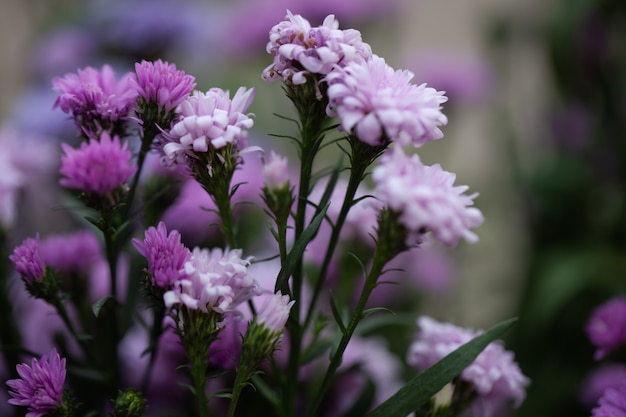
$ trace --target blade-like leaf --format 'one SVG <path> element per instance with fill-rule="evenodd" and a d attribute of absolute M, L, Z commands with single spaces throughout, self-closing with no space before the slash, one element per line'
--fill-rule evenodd
<path fill-rule="evenodd" d="M 102 298 L 95 302 L 92 306 L 92 311 L 96 319 L 99 315 L 101 310 L 105 304 L 109 301 L 113 301 L 113 299 L 111 296 L 107 296 Z"/>
<path fill-rule="evenodd" d="M 405 417 L 423 405 L 434 395 L 472 363 L 477 356 L 486 348 L 488 344 L 497 339 L 513 324 L 516 319 L 510 319 L 498 324 L 485 333 L 478 336 L 469 342 L 463 345 L 411 380 L 395 394 L 368 414 L 367 417 Z"/>

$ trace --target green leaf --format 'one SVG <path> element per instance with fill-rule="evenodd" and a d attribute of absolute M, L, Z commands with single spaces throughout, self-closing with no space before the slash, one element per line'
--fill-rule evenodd
<path fill-rule="evenodd" d="M 109 300 L 113 301 L 113 299 L 111 296 L 107 296 L 95 302 L 92 306 L 92 310 L 96 318 L 98 317 L 101 311 L 104 306 Z"/>
<path fill-rule="evenodd" d="M 332 313 L 343 335 L 344 334 L 345 335 L 347 330 L 343 322 L 343 319 L 336 304 L 333 295 L 331 294 L 333 293 L 329 294 L 329 299 Z"/>
<path fill-rule="evenodd" d="M 499 338 L 517 319 L 513 318 L 502 322 L 460 347 L 426 370 L 411 380 L 395 394 L 368 414 L 367 417 L 404 417 L 423 406 L 434 395 L 472 363 L 477 356 L 493 341 Z"/>
<path fill-rule="evenodd" d="M 308 227 L 306 228 L 294 244 L 281 269 L 278 275 L 275 286 L 275 291 L 280 290 L 287 294 L 287 281 L 301 257 L 308 244 L 315 236 L 326 214 L 329 204 L 326 204 L 317 214 L 312 220 Z"/>

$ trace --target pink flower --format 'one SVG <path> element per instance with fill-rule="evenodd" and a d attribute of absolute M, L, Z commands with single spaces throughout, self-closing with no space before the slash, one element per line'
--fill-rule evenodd
<path fill-rule="evenodd" d="M 115 122 L 127 118 L 134 107 L 137 93 L 132 84 L 133 74 L 129 73 L 124 74 L 119 81 L 116 79 L 114 70 L 108 65 L 104 65 L 101 70 L 90 67 L 78 69 L 77 73 L 68 73 L 63 78 L 55 77 L 52 82 L 54 90 L 61 93 L 53 106 L 60 107 L 63 112 L 71 114 L 74 118 L 78 125 L 91 131 L 94 123 L 99 124 L 102 128 L 107 129 Z"/>
<path fill-rule="evenodd" d="M 473 207 L 473 200 L 478 194 L 465 195 L 468 186 L 454 186 L 455 174 L 443 170 L 439 164 L 428 166 L 424 165 L 415 153 L 410 157 L 397 148 L 381 157 L 379 166 L 373 169 L 372 177 L 376 185 L 376 195 L 391 210 L 399 214 L 399 220 L 409 233 L 407 245 L 422 241 L 428 231 L 438 240 L 453 248 L 462 237 L 470 243 L 475 243 L 479 238 L 470 230 L 481 225 L 484 217 L 478 208 Z"/>
<path fill-rule="evenodd" d="M 626 343 L 626 297 L 622 296 L 618 296 L 606 302 L 594 309 L 587 323 L 585 328 L 587 335 L 592 343 L 598 348 L 594 355 L 594 359 L 599 360 L 603 358 L 618 347 Z"/>
<path fill-rule="evenodd" d="M 530 382 L 528 378 L 523 375 L 511 352 L 505 350 L 502 344 L 498 342 L 492 342 L 478 356 L 460 375 L 461 379 L 471 384 L 473 390 L 478 395 L 470 410 L 470 415 L 478 417 L 490 417 L 506 403 L 513 401 L 515 407 L 519 407 L 525 398 L 526 388 Z M 481 333 L 455 326 L 451 324 L 438 322 L 431 318 L 422 316 L 418 320 L 419 332 L 416 339 L 410 347 L 407 356 L 408 363 L 416 367 L 419 371 L 423 371 Z"/>
<path fill-rule="evenodd" d="M 161 109 L 167 113 L 176 108 L 191 92 L 196 85 L 194 77 L 181 70 L 177 70 L 175 64 L 170 64 L 159 59 L 154 62 L 144 61 L 135 64 L 136 79 L 132 77 L 132 83 L 137 91 L 139 97 L 147 103 L 155 103 Z"/>
<path fill-rule="evenodd" d="M 17 271 L 26 283 L 32 283 L 35 281 L 41 281 L 45 274 L 45 265 L 42 257 L 40 253 L 40 239 L 38 233 L 35 238 L 28 238 L 23 241 L 22 244 L 15 248 L 12 255 L 8 257 L 14 264 Z"/>
<path fill-rule="evenodd" d="M 305 83 L 307 74 L 327 75 L 337 65 L 343 66 L 352 61 L 362 62 L 371 56 L 371 47 L 362 41 L 360 32 L 354 29 L 340 30 L 334 15 L 327 16 L 321 26 L 311 27 L 310 23 L 300 15 L 295 15 L 287 11 L 286 20 L 279 23 L 272 28 L 269 35 L 270 40 L 266 48 L 267 52 L 274 57 L 273 63 L 263 71 L 263 79 L 267 82 L 280 78 L 287 83 L 297 85 Z"/>
<path fill-rule="evenodd" d="M 183 271 L 184 264 L 188 261 L 191 256 L 191 252 L 181 243 L 181 236 L 178 231 L 173 230 L 168 234 L 165 223 L 159 222 L 157 228 L 151 227 L 145 231 L 145 237 L 143 241 L 135 238 L 132 242 L 138 252 L 146 258 L 148 262 L 148 269 L 156 286 L 163 288 L 171 288 L 176 281 L 186 276 Z"/>
<path fill-rule="evenodd" d="M 132 153 L 128 149 L 128 143 L 121 144 L 118 136 L 111 137 L 107 132 L 102 132 L 100 140 L 92 139 L 82 143 L 79 149 L 75 149 L 64 143 L 61 145 L 64 152 L 61 159 L 62 165 L 59 172 L 63 175 L 59 183 L 66 187 L 80 190 L 87 193 L 94 193 L 100 195 L 106 195 L 120 186 L 134 174 L 136 167 L 131 164 Z"/>
<path fill-rule="evenodd" d="M 254 98 L 254 89 L 248 89 L 241 87 L 237 91 L 231 101 L 229 92 L 218 88 L 213 88 L 205 93 L 196 91 L 179 105 L 177 111 L 181 114 L 181 118 L 166 135 L 163 152 L 170 160 L 184 163 L 187 155 L 191 156 L 195 153 L 205 153 L 212 149 L 220 149 L 231 143 L 235 150 L 239 151 L 247 147 L 247 130 L 253 126 L 253 120 L 245 112 Z"/>
<path fill-rule="evenodd" d="M 280 155 L 271 150 L 269 158 L 265 162 L 263 166 L 263 175 L 265 182 L 265 187 L 270 190 L 281 190 L 289 184 L 289 179 L 288 162 L 286 157 Z"/>
<path fill-rule="evenodd" d="M 370 60 L 363 62 L 352 62 L 331 72 L 327 76 L 329 102 L 327 112 L 331 116 L 339 115 L 343 131 L 354 134 L 362 141 L 373 146 L 384 145 L 389 141 L 396 142 L 403 146 L 411 145 L 420 146 L 425 142 L 443 137 L 439 126 L 447 124 L 447 118 L 441 111 L 441 104 L 447 101 L 444 93 L 428 87 L 424 84 L 415 85 L 410 82 L 414 75 L 409 71 L 396 71 L 387 64 L 383 58 L 374 55 Z"/>
<path fill-rule="evenodd" d="M 273 333 L 282 333 L 288 318 L 290 310 L 295 302 L 295 300 L 290 301 L 288 295 L 284 295 L 279 291 L 272 296 L 265 299 L 265 302 L 259 310 L 257 317 L 258 323 L 268 329 Z"/>
<path fill-rule="evenodd" d="M 210 251 L 206 249 L 195 248 L 192 252 L 190 259 L 185 262 L 184 267 L 185 278 L 174 282 L 174 288 L 164 294 L 164 300 L 166 307 L 171 308 L 176 305 L 184 305 L 189 309 L 196 309 L 206 312 L 211 310 L 221 314 L 235 310 L 238 305 L 248 300 L 254 295 L 258 293 L 258 286 L 255 280 L 247 275 L 247 269 L 250 264 L 249 260 L 241 259 L 241 250 L 222 251 L 219 247 Z"/>
<path fill-rule="evenodd" d="M 32 358 L 31 367 L 26 364 L 18 364 L 16 368 L 20 378 L 7 381 L 7 385 L 12 389 L 9 393 L 13 398 L 9 399 L 9 403 L 15 405 L 28 407 L 28 412 L 25 417 L 43 417 L 63 404 L 63 391 L 66 374 L 66 360 L 61 358 L 54 348 L 49 355 L 44 355 L 39 359 Z"/>

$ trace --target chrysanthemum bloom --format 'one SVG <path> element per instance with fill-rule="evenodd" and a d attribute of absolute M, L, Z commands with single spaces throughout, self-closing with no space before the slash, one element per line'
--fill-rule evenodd
<path fill-rule="evenodd" d="M 414 74 L 406 70 L 395 70 L 387 64 L 383 58 L 374 55 L 371 59 L 365 62 L 352 62 L 329 73 L 326 78 L 329 103 L 326 112 L 331 116 L 339 116 L 342 130 L 354 135 L 361 141 L 373 146 L 386 145 L 389 141 L 396 142 L 402 146 L 412 145 L 419 146 L 428 141 L 441 138 L 443 134 L 438 127 L 447 123 L 447 118 L 441 111 L 441 105 L 448 100 L 443 93 L 423 84 L 417 85 L 411 83 Z"/>
<path fill-rule="evenodd" d="M 29 284 L 43 279 L 45 274 L 45 265 L 40 252 L 40 239 L 38 233 L 35 238 L 27 238 L 22 243 L 14 249 L 13 254 L 8 257 L 14 264 L 17 271 L 25 282 Z"/>
<path fill-rule="evenodd" d="M 108 65 L 104 65 L 101 70 L 90 67 L 80 69 L 75 73 L 66 74 L 63 78 L 55 77 L 52 82 L 54 90 L 60 93 L 54 105 L 64 112 L 72 115 L 78 127 L 87 134 L 99 133 L 101 129 L 116 133 L 123 133 L 122 122 L 128 118 L 130 113 L 135 106 L 137 92 L 132 83 L 133 76 L 130 72 L 125 74 L 117 81 L 114 70 Z"/>
<path fill-rule="evenodd" d="M 505 350 L 502 344 L 498 342 L 492 342 L 478 356 L 460 375 L 461 380 L 468 383 L 477 396 L 468 411 L 471 416 L 480 417 L 492 417 L 511 401 L 516 408 L 524 401 L 526 393 L 526 388 L 531 381 L 522 373 L 511 352 Z M 447 323 L 440 323 L 431 318 L 422 316 L 417 321 L 420 331 L 408 351 L 407 358 L 408 363 L 422 371 L 434 364 L 464 344 L 482 333 L 477 332 Z"/>
<path fill-rule="evenodd" d="M 110 193 L 125 183 L 136 171 L 136 167 L 131 164 L 132 154 L 126 142 L 122 145 L 118 136 L 111 137 L 107 132 L 102 132 L 99 140 L 94 139 L 81 143 L 80 149 L 75 149 L 65 143 L 61 145 L 64 153 L 61 158 L 61 165 L 60 172 L 63 176 L 60 180 L 61 185 L 69 188 L 81 190 L 86 193 L 91 193 L 103 196 Z"/>
<path fill-rule="evenodd" d="M 143 121 L 148 121 L 159 124 L 164 130 L 170 126 L 166 125 L 173 116 L 173 112 L 182 101 L 187 98 L 195 86 L 195 78 L 176 68 L 175 64 L 170 64 L 159 59 L 154 62 L 144 61 L 135 64 L 136 77 L 131 80 L 138 94 L 138 110 Z"/>
<path fill-rule="evenodd" d="M 456 175 L 443 170 L 439 164 L 428 166 L 424 165 L 416 154 L 409 157 L 397 148 L 382 157 L 378 166 L 373 170 L 372 177 L 376 185 L 375 194 L 390 210 L 398 215 L 398 220 L 407 232 L 407 245 L 411 246 L 424 240 L 429 231 L 436 239 L 451 247 L 456 246 L 462 237 L 470 243 L 478 242 L 478 237 L 470 230 L 482 225 L 483 217 L 479 209 L 473 207 L 473 200 L 478 194 L 466 195 L 467 186 L 454 186 Z"/>
<path fill-rule="evenodd" d="M 626 417 L 626 385 L 613 388 L 608 388 L 600 399 L 598 407 L 592 410 L 592 417 Z"/>
<path fill-rule="evenodd" d="M 40 253 L 46 264 L 58 271 L 66 273 L 71 273 L 86 274 L 100 262 L 103 258 L 102 249 L 97 238 L 91 231 L 85 230 L 82 230 L 71 233 L 48 236 L 41 242 L 40 249 Z"/>
<path fill-rule="evenodd" d="M 7 380 L 7 385 L 11 388 L 9 404 L 28 407 L 27 417 L 42 417 L 63 406 L 63 393 L 66 374 L 66 361 L 64 357 L 62 360 L 54 348 L 49 355 L 44 355 L 39 359 L 32 358 L 31 367 L 26 364 L 19 364 L 15 367 L 21 379 Z"/>
<path fill-rule="evenodd" d="M 279 291 L 271 297 L 266 298 L 265 302 L 260 309 L 256 319 L 258 323 L 273 333 L 282 333 L 288 318 L 290 310 L 295 302 L 295 300 L 290 301 L 288 295 L 284 295 Z"/>
<path fill-rule="evenodd" d="M 241 258 L 241 249 L 223 251 L 219 248 L 211 250 L 196 248 L 192 251 L 190 258 L 184 264 L 183 269 L 186 277 L 175 282 L 172 290 L 167 291 L 164 295 L 164 300 L 166 307 L 171 308 L 178 305 L 184 305 L 187 309 L 208 312 L 213 311 L 220 314 L 235 310 L 238 305 L 247 301 L 258 292 L 258 286 L 255 280 L 247 274 L 247 269 L 251 262 Z"/>
<path fill-rule="evenodd" d="M 153 284 L 164 289 L 168 289 L 172 287 L 174 283 L 185 276 L 183 270 L 184 264 L 191 258 L 191 252 L 181 242 L 181 235 L 177 230 L 173 230 L 168 233 L 164 222 L 159 222 L 157 228 L 151 227 L 145 231 L 145 236 L 143 241 L 135 238 L 132 242 L 138 252 L 146 258 L 148 263 L 148 271 L 151 275 Z"/>
<path fill-rule="evenodd" d="M 287 12 L 286 19 L 276 25 L 270 30 L 269 39 L 266 49 L 268 53 L 274 57 L 273 62 L 263 72 L 263 79 L 268 82 L 281 78 L 286 84 L 298 85 L 306 83 L 306 76 L 310 74 L 321 76 L 328 74 L 336 65 L 343 66 L 353 61 L 361 62 L 368 59 L 371 55 L 371 47 L 362 41 L 360 32 L 354 29 L 340 30 L 334 15 L 327 16 L 321 26 L 313 27 L 304 17 Z"/>
<path fill-rule="evenodd" d="M 592 343 L 597 349 L 594 355 L 594 359 L 599 360 L 603 358 L 608 354 L 626 342 L 626 297 L 622 296 L 618 296 L 595 308 L 586 324 L 586 333 Z"/>

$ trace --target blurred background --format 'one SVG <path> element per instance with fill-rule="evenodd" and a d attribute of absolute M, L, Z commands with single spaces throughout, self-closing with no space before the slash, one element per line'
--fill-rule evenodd
<path fill-rule="evenodd" d="M 267 135 L 284 129 L 272 113 L 288 113 L 288 103 L 278 85 L 263 84 L 260 73 L 272 60 L 264 51 L 269 29 L 284 18 L 286 8 L 301 14 L 317 26 L 329 12 L 336 14 L 342 29 L 357 28 L 365 41 L 394 68 L 414 71 L 416 81 L 447 92 L 445 139 L 426 145 L 419 153 L 426 164 L 441 163 L 445 170 L 457 173 L 457 184 L 466 184 L 481 194 L 475 201 L 486 217 L 478 244 L 446 252 L 438 267 L 445 270 L 420 308 L 420 312 L 464 326 L 487 328 L 508 317 L 520 317 L 505 341 L 532 382 L 526 402 L 514 415 L 540 417 L 587 416 L 596 399 L 583 395 L 587 378 L 600 365 L 592 360 L 593 348 L 585 337 L 584 324 L 593 308 L 608 298 L 624 292 L 626 280 L 626 125 L 626 3 L 619 0 L 465 0 L 378 1 L 374 0 L 237 0 L 233 1 L 187 0 L 4 0 L 0 14 L 0 136 L 51 138 L 60 142 L 75 128 L 62 112 L 51 110 L 55 98 L 50 79 L 89 65 L 111 64 L 121 73 L 132 69 L 134 61 L 163 58 L 197 78 L 199 90 L 216 86 L 233 91 L 240 86 L 256 87 L 256 98 L 250 110 L 257 115 L 254 129 L 265 149 L 275 147 Z M 63 227 L 63 214 L 49 208 L 56 203 L 48 196 L 46 181 L 32 181 L 21 186 L 14 238 Z M 624 358 L 614 357 L 604 360 L 621 362 Z M 42 147 L 51 143 L 39 138 Z"/>

